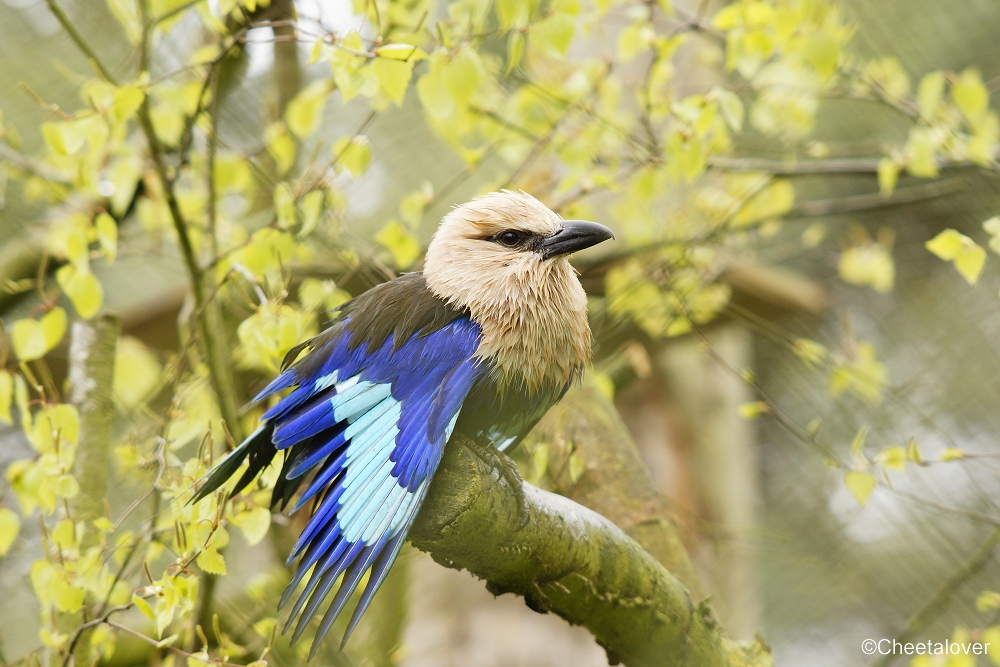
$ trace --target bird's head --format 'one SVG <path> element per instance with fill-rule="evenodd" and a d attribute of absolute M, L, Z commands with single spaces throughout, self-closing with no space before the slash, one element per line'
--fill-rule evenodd
<path fill-rule="evenodd" d="M 442 296 L 453 297 L 448 287 L 457 288 L 463 283 L 486 281 L 492 283 L 512 277 L 519 280 L 546 279 L 554 266 L 563 266 L 568 255 L 615 237 L 610 229 L 597 223 L 577 220 L 564 220 L 536 199 L 526 193 L 505 191 L 488 194 L 456 208 L 444 218 L 428 249 L 424 272 L 433 289 L 436 283 Z"/>
<path fill-rule="evenodd" d="M 589 354 L 590 333 L 586 323 L 586 297 L 574 271 L 566 259 L 571 254 L 615 237 L 609 228 L 597 223 L 563 219 L 533 197 L 523 192 L 502 191 L 488 194 L 456 208 L 444 218 L 427 251 L 424 272 L 428 286 L 440 297 L 468 310 L 483 329 L 483 338 L 490 354 L 506 367 L 513 367 L 524 362 L 522 355 L 546 353 L 547 349 L 557 356 L 563 354 L 563 348 L 574 347 L 573 356 L 578 357 L 583 344 Z M 536 374 L 547 375 L 549 369 L 539 369 Z M 557 363 L 560 375 L 567 364 Z"/>

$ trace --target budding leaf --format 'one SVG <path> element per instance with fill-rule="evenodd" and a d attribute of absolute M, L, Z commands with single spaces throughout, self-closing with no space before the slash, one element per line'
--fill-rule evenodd
<path fill-rule="evenodd" d="M 866 471 L 848 471 L 844 477 L 844 482 L 848 490 L 856 500 L 860 506 L 864 507 L 872 494 L 877 484 L 875 477 Z"/>
<path fill-rule="evenodd" d="M 79 266 L 75 264 L 67 264 L 59 269 L 56 273 L 56 279 L 66 295 L 71 301 L 78 314 L 84 319 L 89 319 L 95 315 L 102 305 L 104 296 L 103 287 L 87 265 Z"/>
<path fill-rule="evenodd" d="M 19 515 L 11 509 L 4 507 L 0 507 L 0 557 L 5 556 L 8 552 L 19 534 L 21 523 Z"/>
<path fill-rule="evenodd" d="M 946 229 L 925 244 L 926 248 L 941 259 L 953 262 L 960 274 L 971 284 L 976 284 L 978 280 L 986 259 L 986 251 L 968 237 L 953 229 Z"/>
<path fill-rule="evenodd" d="M 10 328 L 10 335 L 16 356 L 23 361 L 31 361 L 40 358 L 57 345 L 65 333 L 67 322 L 67 317 L 65 311 L 57 306 L 39 320 L 23 319 L 15 321 Z"/>

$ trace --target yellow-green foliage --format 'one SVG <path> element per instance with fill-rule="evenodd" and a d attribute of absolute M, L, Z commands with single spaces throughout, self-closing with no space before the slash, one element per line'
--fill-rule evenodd
<path fill-rule="evenodd" d="M 202 645 L 191 623 L 204 575 L 226 573 L 225 545 L 234 526 L 253 544 L 262 541 L 272 522 L 267 502 L 275 471 L 237 496 L 187 506 L 193 487 L 228 437 L 218 393 L 220 365 L 273 375 L 289 349 L 316 332 L 321 312 L 339 307 L 350 296 L 331 279 L 308 278 L 289 290 L 296 268 L 313 260 L 319 231 L 350 271 L 366 260 L 385 270 L 409 270 L 421 256 L 426 211 L 438 196 L 429 184 L 405 195 L 370 247 L 338 233 L 346 206 L 345 183 L 363 178 L 372 164 L 384 159 L 362 130 L 333 138 L 322 132 L 327 115 L 351 102 L 376 113 L 408 104 L 420 105 L 424 122 L 473 172 L 486 164 L 483 187 L 519 187 L 540 196 L 566 217 L 606 217 L 632 255 L 607 271 L 601 311 L 633 323 L 651 339 L 687 334 L 726 309 L 732 290 L 720 280 L 733 256 L 751 252 L 755 240 L 775 234 L 797 200 L 791 179 L 726 163 L 735 136 L 750 129 L 790 151 L 814 129 L 822 98 L 839 95 L 867 98 L 903 112 L 911 121 L 905 142 L 887 146 L 876 173 L 883 195 L 891 194 L 901 173 L 930 178 L 949 165 L 971 163 L 994 169 L 1000 125 L 979 72 L 930 72 L 915 83 L 891 56 L 867 60 L 853 50 L 851 21 L 834 0 L 736 0 L 709 17 L 676 13 L 669 2 L 605 0 L 354 0 L 353 8 L 378 30 L 340 33 L 301 29 L 321 70 L 264 129 L 258 153 L 243 155 L 214 142 L 212 117 L 219 65 L 239 46 L 245 13 L 268 3 L 257 1 L 107 0 L 110 8 L 145 64 L 158 40 L 181 25 L 199 25 L 202 44 L 173 55 L 186 65 L 167 77 L 134 70 L 117 80 L 108 71 L 80 82 L 76 109 L 56 109 L 36 130 L 45 147 L 30 159 L 37 168 L 8 170 L 25 197 L 44 206 L 45 260 L 55 266 L 55 281 L 16 286 L 41 292 L 40 308 L 8 325 L 9 353 L 0 347 L 0 423 L 18 422 L 35 450 L 32 457 L 10 464 L 6 475 L 16 496 L 0 508 L 0 557 L 11 549 L 23 521 L 42 522 L 44 554 L 29 574 L 41 607 L 41 643 L 61 660 L 77 630 L 64 619 L 86 608 L 88 620 L 114 609 L 137 609 L 148 617 L 147 633 L 159 648 Z M 92 319 L 103 308 L 104 290 L 93 269 L 115 261 L 121 243 L 116 222 L 133 200 L 142 235 L 182 249 L 199 292 L 181 324 L 183 349 L 170 358 L 159 357 L 133 338 L 120 341 L 114 391 L 118 412 L 139 415 L 115 445 L 116 473 L 156 501 L 153 515 L 139 500 L 123 514 L 78 521 L 69 502 L 82 490 L 73 472 L 80 416 L 52 384 L 45 357 L 66 338 L 70 319 Z M 836 351 L 812 340 L 792 338 L 787 346 L 827 382 L 830 393 L 876 404 L 890 391 L 890 377 L 871 344 L 854 340 Z M 915 445 L 890 445 L 868 459 L 863 431 L 854 442 L 852 462 L 838 464 L 849 491 L 863 506 L 889 473 L 925 463 Z M 848 282 L 888 293 L 895 285 L 891 238 L 851 232 L 839 258 L 839 274 Z M 945 230 L 926 246 L 975 284 L 986 260 L 985 249 L 955 230 Z M 577 480 L 586 466 L 576 453 L 536 445 L 531 458 L 536 478 L 557 462 Z M 206 660 L 266 653 L 274 619 L 265 618 L 249 646 L 226 645 L 194 656 Z M 207 344 L 226 333 L 197 325 L 216 302 L 241 315 L 227 346 Z M 693 53 L 716 69 L 709 83 L 677 86 L 681 53 Z M 89 640 L 102 656 L 112 653 L 117 631 L 100 625 Z M 802 237 L 807 251 L 824 241 L 825 229 L 810 228 Z M 1000 252 L 1000 221 L 986 221 L 990 247 Z M 741 409 L 747 419 L 770 412 L 773 406 L 757 401 Z M 0 140 L 20 151 L 16 134 L 0 124 Z M 253 428 L 254 412 L 228 431 Z M 231 348 L 232 358 L 211 358 Z"/>

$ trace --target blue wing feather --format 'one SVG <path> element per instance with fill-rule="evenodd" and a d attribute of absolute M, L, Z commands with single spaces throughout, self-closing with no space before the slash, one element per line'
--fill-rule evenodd
<path fill-rule="evenodd" d="M 288 559 L 298 564 L 279 606 L 289 603 L 304 580 L 305 586 L 291 610 L 285 629 L 295 628 L 292 641 L 298 638 L 343 576 L 313 642 L 313 653 L 370 568 L 371 574 L 343 640 L 352 632 L 390 568 L 419 509 L 470 388 L 485 371 L 473 355 L 479 344 L 479 328 L 465 316 L 427 335 L 413 335 L 399 346 L 390 335 L 376 350 L 362 344 L 352 349 L 348 334 L 336 335 L 311 355 L 323 355 L 322 363 L 308 364 L 312 371 L 304 376 L 296 365 L 284 371 L 257 396 L 258 401 L 288 389 L 292 390 L 265 413 L 264 420 L 273 430 L 272 447 L 284 449 L 298 445 L 294 460 L 286 462 L 286 478 L 292 481 L 313 474 L 292 509 L 293 513 L 318 497 L 311 516 Z"/>

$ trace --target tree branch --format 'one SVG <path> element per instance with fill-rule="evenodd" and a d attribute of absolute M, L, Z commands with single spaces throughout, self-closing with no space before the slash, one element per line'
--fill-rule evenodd
<path fill-rule="evenodd" d="M 6 144 L 0 143 L 0 162 L 5 162 L 25 172 L 52 182 L 69 185 L 71 181 L 56 169 L 21 152 Z"/>
<path fill-rule="evenodd" d="M 608 652 L 609 661 L 635 667 L 658 665 L 730 667 L 771 663 L 762 642 L 736 648 L 724 641 L 707 600 L 696 604 L 682 584 L 656 559 L 608 519 L 568 499 L 524 484 L 533 520 L 520 530 L 519 501 L 502 477 L 470 452 L 459 435 L 447 449 L 432 483 L 428 498 L 410 533 L 411 542 L 447 567 L 466 570 L 487 581 L 487 588 L 495 594 L 510 592 L 523 596 L 529 607 L 543 613 L 551 611 L 573 624 L 585 626 Z"/>
<path fill-rule="evenodd" d="M 837 173 L 846 174 L 877 174 L 880 158 L 840 158 L 797 160 L 781 160 L 761 158 L 716 156 L 707 158 L 708 169 L 737 172 L 762 172 L 777 176 L 788 176 Z M 935 160 L 939 169 L 951 169 L 973 166 L 970 161 L 955 161 L 940 157 Z"/>
<path fill-rule="evenodd" d="M 47 6 L 74 43 L 85 55 L 99 74 L 108 82 L 115 86 L 119 85 L 117 79 L 102 63 L 94 50 L 91 48 L 64 11 L 55 0 L 45 0 Z"/>
<path fill-rule="evenodd" d="M 670 571 L 687 589 L 696 601 L 705 595 L 669 510 L 667 502 L 656 489 L 628 431 L 614 405 L 593 383 L 585 382 L 582 386 L 571 389 L 559 403 L 552 408 L 527 437 L 537 444 L 567 445 L 585 462 L 585 471 L 575 482 L 564 465 L 555 475 L 548 476 L 552 483 L 548 488 L 603 515 L 620 527 Z"/>
<path fill-rule="evenodd" d="M 77 520 L 91 521 L 103 515 L 107 484 L 114 415 L 112 392 L 116 348 L 122 325 L 115 315 L 102 315 L 92 322 L 80 321 L 73 323 L 69 355 L 70 402 L 77 406 L 80 416 L 80 434 L 74 467 L 81 489 L 73 504 Z"/>
<path fill-rule="evenodd" d="M 80 419 L 80 431 L 74 466 L 75 476 L 80 485 L 80 491 L 72 500 L 73 519 L 83 521 L 85 526 L 81 546 L 88 547 L 96 543 L 98 535 L 91 522 L 104 515 L 114 416 L 112 393 L 116 348 L 121 329 L 120 321 L 113 315 L 103 315 L 92 322 L 80 321 L 73 324 L 69 354 L 70 401 L 78 408 Z M 76 665 L 89 665 L 92 661 L 89 637 L 91 630 L 82 626 L 74 636 L 71 652 Z"/>

